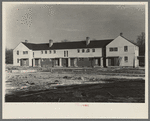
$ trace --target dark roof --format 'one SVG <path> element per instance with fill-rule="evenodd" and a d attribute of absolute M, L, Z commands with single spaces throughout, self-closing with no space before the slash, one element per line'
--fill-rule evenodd
<path fill-rule="evenodd" d="M 54 44 L 50 47 L 49 48 L 49 43 L 38 44 L 28 43 L 22 42 L 25 46 L 32 50 L 43 50 L 58 49 L 70 49 L 85 48 L 100 48 L 104 47 L 114 39 L 110 39 L 108 40 L 91 40 L 89 44 L 87 45 L 86 46 L 86 41 L 82 41 L 70 42 L 64 42 L 52 43 Z"/>
<path fill-rule="evenodd" d="M 138 45 L 130 40 L 129 40 L 123 36 L 120 37 L 122 37 L 131 43 L 137 46 L 138 46 Z"/>

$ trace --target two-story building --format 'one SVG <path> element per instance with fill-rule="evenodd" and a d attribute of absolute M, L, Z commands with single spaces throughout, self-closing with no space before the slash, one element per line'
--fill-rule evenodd
<path fill-rule="evenodd" d="M 106 46 L 106 66 L 131 66 L 135 67 L 139 66 L 139 61 L 137 57 L 139 56 L 139 47 L 131 41 L 122 36 L 122 33 L 120 33 L 120 36 L 119 36 L 112 41 L 107 45 Z"/>
<path fill-rule="evenodd" d="M 138 62 L 137 58 L 138 54 L 138 47 L 134 44 L 121 35 L 116 38 L 117 39 L 101 40 L 91 40 L 88 36 L 85 41 L 65 42 L 57 42 L 55 43 L 51 40 L 49 40 L 49 43 L 35 44 L 36 43 L 21 42 L 13 51 L 13 64 L 16 66 L 31 66 L 52 67 L 93 67 L 97 66 L 101 67 L 112 66 L 138 66 Z"/>

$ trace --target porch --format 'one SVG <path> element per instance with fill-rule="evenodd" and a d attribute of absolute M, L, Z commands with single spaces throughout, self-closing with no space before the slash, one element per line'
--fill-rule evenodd
<path fill-rule="evenodd" d="M 116 57 L 106 57 L 106 66 L 114 66 L 112 67 L 116 66 L 120 66 L 120 65 L 122 58 L 118 56 L 114 56 Z"/>

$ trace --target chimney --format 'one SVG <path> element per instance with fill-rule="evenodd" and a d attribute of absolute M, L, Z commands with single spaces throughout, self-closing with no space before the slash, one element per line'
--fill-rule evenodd
<path fill-rule="evenodd" d="M 28 40 L 25 40 L 25 43 L 28 43 Z"/>
<path fill-rule="evenodd" d="M 53 40 L 49 40 L 49 46 L 50 48 L 53 44 Z"/>
<path fill-rule="evenodd" d="M 87 46 L 90 42 L 90 38 L 88 37 L 86 37 L 86 44 Z"/>
<path fill-rule="evenodd" d="M 123 36 L 123 33 L 121 31 L 120 36 Z"/>

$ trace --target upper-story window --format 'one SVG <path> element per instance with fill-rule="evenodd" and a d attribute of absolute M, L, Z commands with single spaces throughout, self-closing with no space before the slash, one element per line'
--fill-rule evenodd
<path fill-rule="evenodd" d="M 43 54 L 43 51 L 41 51 L 41 54 Z"/>
<path fill-rule="evenodd" d="M 95 49 L 93 47 L 92 52 L 95 52 Z"/>
<path fill-rule="evenodd" d="M 19 55 L 19 51 L 17 51 L 17 55 Z"/>
<path fill-rule="evenodd" d="M 127 52 L 128 50 L 128 46 L 124 46 L 124 51 Z"/>
<path fill-rule="evenodd" d="M 87 53 L 90 52 L 90 49 L 87 49 L 86 51 Z"/>
<path fill-rule="evenodd" d="M 56 50 L 54 50 L 54 53 L 56 53 Z"/>
<path fill-rule="evenodd" d="M 34 56 L 34 51 L 33 53 L 33 58 Z"/>
<path fill-rule="evenodd" d="M 80 49 L 78 49 L 77 52 L 80 53 Z"/>
<path fill-rule="evenodd" d="M 109 51 L 113 51 L 113 48 L 109 48 Z"/>
<path fill-rule="evenodd" d="M 84 51 L 86 50 L 82 49 L 82 53 L 86 52 Z"/>
<path fill-rule="evenodd" d="M 124 58 L 125 63 L 126 62 L 128 62 L 128 57 L 126 55 Z"/>
<path fill-rule="evenodd" d="M 49 50 L 49 54 L 51 54 L 51 50 Z"/>
<path fill-rule="evenodd" d="M 45 54 L 47 54 L 47 50 L 45 50 Z"/>
<path fill-rule="evenodd" d="M 117 51 L 118 51 L 118 48 L 116 47 L 112 50 Z"/>
<path fill-rule="evenodd" d="M 118 48 L 116 47 L 111 48 L 113 47 L 109 48 L 109 51 L 118 51 Z"/>
<path fill-rule="evenodd" d="M 68 51 L 64 51 L 64 57 L 68 57 Z"/>
<path fill-rule="evenodd" d="M 66 57 L 66 51 L 64 51 L 64 57 Z"/>
<path fill-rule="evenodd" d="M 28 51 L 23 51 L 23 54 L 28 54 Z"/>

